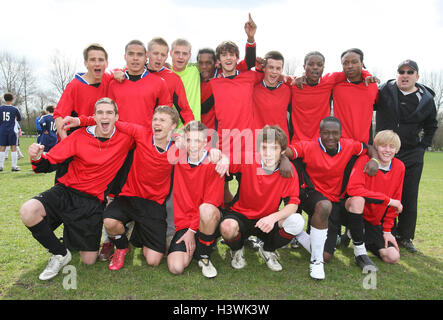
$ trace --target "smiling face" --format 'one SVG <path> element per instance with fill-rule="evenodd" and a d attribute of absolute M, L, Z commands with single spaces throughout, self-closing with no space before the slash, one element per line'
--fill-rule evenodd
<path fill-rule="evenodd" d="M 155 71 L 159 71 L 164 65 L 168 56 L 168 47 L 160 44 L 153 44 L 148 52 L 148 68 L 151 70 Z"/>
<path fill-rule="evenodd" d="M 419 78 L 418 72 L 412 68 L 406 65 L 405 65 L 401 67 L 400 67 L 397 73 L 397 77 L 396 82 L 399 89 L 406 92 L 412 92 L 416 90 L 416 89 L 415 85 Z"/>
<path fill-rule="evenodd" d="M 340 139 L 341 135 L 341 128 L 338 122 L 326 121 L 321 123 L 320 128 L 320 135 L 321 141 L 323 145 L 326 149 L 328 151 L 333 151 L 338 147 L 338 143 Z"/>
<path fill-rule="evenodd" d="M 278 83 L 283 71 L 283 60 L 267 59 L 266 64 L 263 71 L 264 71 L 264 80 L 266 85 L 271 87 L 275 87 Z"/>
<path fill-rule="evenodd" d="M 142 74 L 145 66 L 147 57 L 147 53 L 144 47 L 140 45 L 134 44 L 130 44 L 126 49 L 124 57 L 129 74 L 133 75 L 137 75 Z"/>
<path fill-rule="evenodd" d="M 312 55 L 307 59 L 305 64 L 304 67 L 307 80 L 308 84 L 317 84 L 324 71 L 324 61 L 322 57 L 318 55 Z"/>
<path fill-rule="evenodd" d="M 163 112 L 155 112 L 153 116 L 152 124 L 153 134 L 156 141 L 159 141 L 168 139 L 170 133 L 176 128 L 176 124 L 172 121 L 171 115 Z"/>
<path fill-rule="evenodd" d="M 190 129 L 192 130 L 186 132 L 185 135 L 186 147 L 189 158 L 192 162 L 198 162 L 201 158 L 205 149 L 204 148 L 206 144 L 206 135 L 204 131 L 196 130 L 194 130 Z"/>
<path fill-rule="evenodd" d="M 384 166 L 388 165 L 390 162 L 394 157 L 397 152 L 397 151 L 396 147 L 392 144 L 382 144 L 384 145 L 379 145 L 375 147 L 375 148 L 377 152 L 379 162 Z"/>
<path fill-rule="evenodd" d="M 232 51 L 224 50 L 226 51 L 221 52 L 219 58 L 222 70 L 222 71 L 225 75 L 226 76 L 234 75 L 235 73 L 237 64 L 239 59 L 236 53 Z"/>
<path fill-rule="evenodd" d="M 108 138 L 112 135 L 114 129 L 115 123 L 118 119 L 118 115 L 115 111 L 115 107 L 109 103 L 104 102 L 96 105 L 95 108 L 94 119 L 97 125 L 95 133 L 97 137 Z"/>
<path fill-rule="evenodd" d="M 108 65 L 108 61 L 107 61 L 105 52 L 98 50 L 89 50 L 87 54 L 87 59 L 84 64 L 88 71 L 87 76 L 92 83 L 100 83 L 103 76 Z"/>

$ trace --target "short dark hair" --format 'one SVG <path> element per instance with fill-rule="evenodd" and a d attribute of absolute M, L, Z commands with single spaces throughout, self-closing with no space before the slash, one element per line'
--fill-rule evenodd
<path fill-rule="evenodd" d="M 49 105 L 45 108 L 48 113 L 53 113 L 55 109 L 56 108 L 52 105 Z"/>
<path fill-rule="evenodd" d="M 14 97 L 14 95 L 12 93 L 8 92 L 9 93 L 5 93 L 3 97 L 6 102 L 9 102 L 13 101 Z"/>
<path fill-rule="evenodd" d="M 214 50 L 210 48 L 203 48 L 199 50 L 197 56 L 197 61 L 199 61 L 199 58 L 201 54 L 211 54 L 213 58 L 214 64 L 216 61 L 216 55 Z"/>
<path fill-rule="evenodd" d="M 304 58 L 304 65 L 305 65 L 308 59 L 312 56 L 320 56 L 322 59 L 324 64 L 325 60 L 325 58 L 323 54 L 318 51 L 312 51 L 308 53 L 307 53 Z"/>
<path fill-rule="evenodd" d="M 333 116 L 328 116 L 321 120 L 320 124 L 320 128 L 326 123 L 337 123 L 339 126 L 341 132 L 342 127 L 341 123 L 339 119 Z"/>
<path fill-rule="evenodd" d="M 84 61 L 87 61 L 88 59 L 88 55 L 89 51 L 94 50 L 100 51 L 104 52 L 105 56 L 105 59 L 108 60 L 108 55 L 106 51 L 103 46 L 97 43 L 92 43 L 94 44 L 91 44 L 87 47 L 84 49 L 83 53 Z"/>
<path fill-rule="evenodd" d="M 268 59 L 273 59 L 275 60 L 282 61 L 284 65 L 284 58 L 282 54 L 278 51 L 269 51 L 269 52 L 265 54 L 264 58 L 265 62 L 265 67 Z"/>
<path fill-rule="evenodd" d="M 238 58 L 239 56 L 239 49 L 237 45 L 234 42 L 230 41 L 224 41 L 218 45 L 216 49 L 216 58 L 219 59 L 221 54 L 227 52 L 235 53 Z"/>
<path fill-rule="evenodd" d="M 126 44 L 125 49 L 125 54 L 127 50 L 130 45 L 137 45 L 142 46 L 145 52 L 147 51 L 145 46 L 143 42 L 139 40 L 131 40 L 130 42 Z"/>
<path fill-rule="evenodd" d="M 345 51 L 341 54 L 341 59 L 347 54 L 353 52 L 351 53 L 355 53 L 359 55 L 360 57 L 360 61 L 363 63 L 364 56 L 363 51 L 357 48 L 353 48 L 349 49 Z"/>

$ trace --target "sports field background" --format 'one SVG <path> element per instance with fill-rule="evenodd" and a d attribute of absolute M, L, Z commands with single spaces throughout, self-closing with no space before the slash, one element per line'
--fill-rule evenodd
<path fill-rule="evenodd" d="M 22 172 L 12 173 L 10 159 L 6 160 L 4 171 L 0 173 L 0 300 L 33 299 L 51 300 L 58 299 L 66 300 L 85 299 L 91 300 L 124 299 L 151 299 L 198 300 L 227 299 L 231 300 L 344 299 L 430 299 L 441 300 L 443 296 L 443 195 L 443 153 L 426 152 L 424 170 L 420 187 L 419 204 L 419 215 L 415 243 L 419 254 L 411 254 L 402 249 L 400 263 L 396 265 L 385 264 L 370 254 L 379 269 L 375 277 L 369 278 L 354 264 L 352 247 L 337 250 L 336 255 L 331 263 L 325 266 L 326 277 L 325 281 L 315 281 L 309 277 L 309 254 L 303 249 L 279 249 L 280 259 L 283 269 L 280 273 L 270 271 L 256 251 L 246 247 L 245 254 L 248 265 L 242 270 L 234 270 L 230 265 L 230 255 L 227 246 L 219 243 L 211 258 L 218 271 L 216 279 L 205 279 L 194 260 L 182 276 L 175 276 L 169 273 L 165 260 L 156 268 L 147 266 L 140 249 L 132 249 L 126 259 L 124 268 L 113 272 L 109 271 L 106 262 L 99 261 L 93 266 L 81 265 L 79 253 L 74 253 L 70 264 L 76 272 L 77 289 L 64 289 L 63 280 L 73 273 L 60 274 L 50 281 L 39 281 L 38 276 L 48 263 L 49 255 L 32 237 L 30 233 L 20 220 L 19 209 L 22 203 L 53 185 L 54 174 L 33 174 L 27 155 L 27 147 L 35 138 L 21 138 L 21 148 L 26 157 L 18 161 Z M 57 234 L 62 235 L 59 228 Z"/>

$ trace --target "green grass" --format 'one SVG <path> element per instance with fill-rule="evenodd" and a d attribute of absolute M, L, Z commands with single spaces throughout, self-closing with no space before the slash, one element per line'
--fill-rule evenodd
<path fill-rule="evenodd" d="M 424 170 L 420 187 L 419 214 L 415 243 L 419 250 L 419 254 L 411 254 L 402 249 L 400 262 L 396 265 L 387 265 L 371 255 L 379 268 L 376 278 L 376 290 L 363 289 L 363 281 L 366 276 L 354 263 L 352 247 L 338 250 L 332 262 L 325 266 L 326 276 L 324 281 L 314 281 L 309 276 L 309 254 L 303 249 L 279 249 L 280 259 L 284 269 L 280 273 L 271 272 L 256 252 L 249 248 L 245 251 L 247 266 L 242 270 L 231 269 L 229 249 L 220 243 L 211 258 L 218 271 L 218 277 L 208 280 L 203 277 L 194 260 L 182 276 L 175 276 L 169 273 L 165 261 L 157 268 L 147 266 L 140 249 L 132 249 L 126 260 L 124 269 L 115 272 L 108 271 L 106 263 L 98 261 L 94 266 L 86 266 L 81 263 L 78 253 L 74 253 L 71 264 L 77 269 L 77 290 L 66 290 L 62 287 L 65 275 L 61 273 L 53 279 L 45 282 L 38 280 L 38 276 L 47 264 L 49 254 L 32 237 L 20 220 L 19 210 L 22 203 L 53 185 L 54 174 L 33 174 L 27 157 L 18 161 L 22 171 L 13 174 L 10 170 L 10 160 L 6 160 L 5 169 L 0 176 L 0 300 L 31 299 L 55 300 L 98 299 L 120 299 L 124 300 L 141 299 L 207 300 L 218 299 L 245 300 L 328 299 L 352 299 L 361 300 L 384 299 L 430 299 L 439 300 L 443 298 L 443 256 L 442 239 L 443 221 L 441 214 L 443 207 L 443 153 L 426 153 Z M 21 141 L 24 154 L 33 139 L 24 137 Z"/>

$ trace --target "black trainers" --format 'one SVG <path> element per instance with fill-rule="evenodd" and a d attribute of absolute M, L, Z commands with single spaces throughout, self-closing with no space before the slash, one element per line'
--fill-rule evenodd
<path fill-rule="evenodd" d="M 411 239 L 400 239 L 398 242 L 399 245 L 403 247 L 409 252 L 413 253 L 417 253 L 418 251 L 418 249 L 413 244 Z"/>
<path fill-rule="evenodd" d="M 362 270 L 374 272 L 378 271 L 378 269 L 376 266 L 368 256 L 369 255 L 363 254 L 362 255 L 356 256 L 354 257 L 356 263 Z"/>
<path fill-rule="evenodd" d="M 13 167 L 12 166 L 11 171 L 15 172 L 20 171 L 20 168 L 18 167 Z"/>

